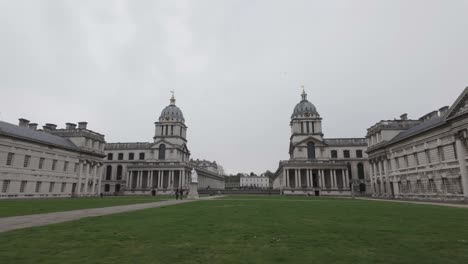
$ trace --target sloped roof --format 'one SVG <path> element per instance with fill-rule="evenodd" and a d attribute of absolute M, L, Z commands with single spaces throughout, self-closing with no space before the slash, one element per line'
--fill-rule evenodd
<path fill-rule="evenodd" d="M 146 149 L 150 147 L 151 145 L 151 143 L 147 142 L 128 142 L 124 143 L 106 143 L 105 148 L 105 150 L 133 150 Z"/>
<path fill-rule="evenodd" d="M 433 128 L 437 126 L 445 123 L 445 118 L 444 116 L 440 116 L 424 122 L 407 130 L 401 132 L 395 137 L 391 140 L 389 141 L 387 145 L 390 144 L 394 143 L 401 140 L 412 136 Z"/>
<path fill-rule="evenodd" d="M 46 144 L 73 150 L 80 150 L 77 146 L 68 139 L 45 132 L 44 131 L 34 130 L 27 127 L 22 127 L 12 124 L 6 122 L 0 121 L 0 135 L 4 135 L 25 140 L 32 141 L 38 143 Z"/>

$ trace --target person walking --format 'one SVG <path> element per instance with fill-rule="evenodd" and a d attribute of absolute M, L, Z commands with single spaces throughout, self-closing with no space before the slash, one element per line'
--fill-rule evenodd
<path fill-rule="evenodd" d="M 179 198 L 179 189 L 176 189 L 175 193 L 176 199 L 177 201 Z"/>
<path fill-rule="evenodd" d="M 180 196 L 180 200 L 184 200 L 183 199 L 184 190 L 181 188 L 180 189 L 179 196 Z"/>

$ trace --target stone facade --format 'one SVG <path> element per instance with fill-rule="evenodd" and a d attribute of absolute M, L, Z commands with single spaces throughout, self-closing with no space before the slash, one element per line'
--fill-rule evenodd
<path fill-rule="evenodd" d="M 270 180 L 268 177 L 264 176 L 255 176 L 245 175 L 240 177 L 240 187 L 243 188 L 253 188 L 268 189 L 270 186 Z"/>
<path fill-rule="evenodd" d="M 103 135 L 87 129 L 87 122 L 80 122 L 78 128 L 73 123 L 67 123 L 65 129 L 59 129 L 53 124 L 46 124 L 42 130 L 37 130 L 37 124 L 31 123 L 25 119 L 20 119 L 19 125 L 12 124 L 0 121 L 0 198 L 26 198 L 49 197 L 94 196 L 99 194 L 104 153 L 105 140 Z"/>
<path fill-rule="evenodd" d="M 163 194 L 171 194 L 177 188 L 188 189 L 192 167 L 196 170 L 199 176 L 198 189 L 224 189 L 224 176 L 218 173 L 216 163 L 203 160 L 190 160 L 190 152 L 187 146 L 187 128 L 182 111 L 175 104 L 175 98 L 171 97 L 170 104 L 164 109 L 155 125 L 155 132 L 152 143 L 148 142 L 120 143 L 107 143 L 105 149 L 106 157 L 105 164 L 106 168 L 103 177 L 102 192 L 108 194 L 116 193 L 138 195 Z"/>
<path fill-rule="evenodd" d="M 364 194 L 369 190 L 370 182 L 367 171 L 368 163 L 367 155 L 365 151 L 367 146 L 366 138 L 348 138 L 326 139 L 322 131 L 322 119 L 314 105 L 307 100 L 307 95 L 304 90 L 302 99 L 296 106 L 291 117 L 291 132 L 289 153 L 291 158 L 285 161 L 281 161 L 273 179 L 273 188 L 282 190 L 284 194 L 334 195 L 351 195 L 351 185 L 354 192 Z"/>
<path fill-rule="evenodd" d="M 468 89 L 467 87 L 451 107 L 446 106 L 436 111 L 431 112 L 417 120 L 409 120 L 406 113 L 398 119 L 381 121 L 368 129 L 367 137 L 368 141 L 368 152 L 370 164 L 372 192 L 374 196 L 407 199 L 440 200 L 468 200 L 468 175 L 466 166 L 468 131 Z"/>

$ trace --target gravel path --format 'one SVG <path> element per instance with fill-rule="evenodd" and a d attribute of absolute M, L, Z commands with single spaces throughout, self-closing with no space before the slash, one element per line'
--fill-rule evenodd
<path fill-rule="evenodd" d="M 0 218 L 0 233 L 12 230 L 38 226 L 42 226 L 76 220 L 89 217 L 102 216 L 120 213 L 140 210 L 180 204 L 193 202 L 201 200 L 207 200 L 222 197 L 220 196 L 213 196 L 211 197 L 204 197 L 198 200 L 172 200 L 149 203 L 136 204 L 120 206 L 107 207 L 101 208 L 87 209 L 71 211 L 50 213 L 10 217 Z"/>

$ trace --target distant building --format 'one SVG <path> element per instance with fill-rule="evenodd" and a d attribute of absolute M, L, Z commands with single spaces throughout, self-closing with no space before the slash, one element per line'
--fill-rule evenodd
<path fill-rule="evenodd" d="M 350 195 L 352 184 L 356 193 L 365 193 L 369 191 L 370 183 L 367 171 L 368 161 L 366 152 L 367 142 L 365 138 L 347 138 L 325 139 L 322 129 L 322 119 L 314 105 L 307 100 L 307 95 L 304 90 L 302 99 L 295 107 L 290 121 L 291 130 L 290 145 L 289 149 L 290 159 L 285 161 L 281 161 L 273 179 L 273 188 L 282 190 L 284 194 L 335 195 Z"/>
<path fill-rule="evenodd" d="M 248 176 L 247 174 L 240 177 L 240 187 L 243 188 L 255 188 L 266 189 L 270 187 L 270 182 L 269 178 L 265 176 L 249 175 Z"/>
<path fill-rule="evenodd" d="M 240 187 L 240 175 L 230 175 L 225 177 L 225 188 L 228 189 L 239 189 Z"/>
<path fill-rule="evenodd" d="M 104 135 L 88 130 L 86 122 L 79 122 L 77 128 L 75 124 L 67 123 L 65 129 L 58 129 L 55 124 L 47 124 L 39 131 L 36 123 L 31 123 L 25 119 L 19 119 L 19 126 L 0 121 L 0 181 L 1 185 L 0 198 L 25 198 L 50 197 L 93 196 L 99 194 L 101 182 L 101 175 L 103 166 L 104 148 L 105 144 Z"/>
<path fill-rule="evenodd" d="M 400 119 L 380 121 L 369 129 L 367 135 L 370 164 L 372 192 L 374 196 L 392 197 L 404 199 L 451 200 L 468 200 L 468 177 L 466 160 L 468 151 L 467 145 L 468 137 L 468 89 L 467 87 L 451 107 L 447 106 L 432 112 L 416 120 L 410 120 L 405 113 Z"/>
<path fill-rule="evenodd" d="M 175 105 L 176 99 L 172 97 L 169 105 L 165 107 L 155 125 L 155 133 L 152 142 L 108 143 L 105 148 L 106 157 L 105 162 L 106 169 L 103 176 L 103 193 L 116 193 L 142 195 L 149 195 L 153 190 L 160 194 L 168 194 L 179 188 L 187 189 L 190 182 L 191 171 L 194 167 L 198 174 L 198 188 L 225 189 L 224 176 L 218 173 L 217 163 L 204 160 L 191 160 L 186 138 L 187 128 L 182 111 Z"/>

